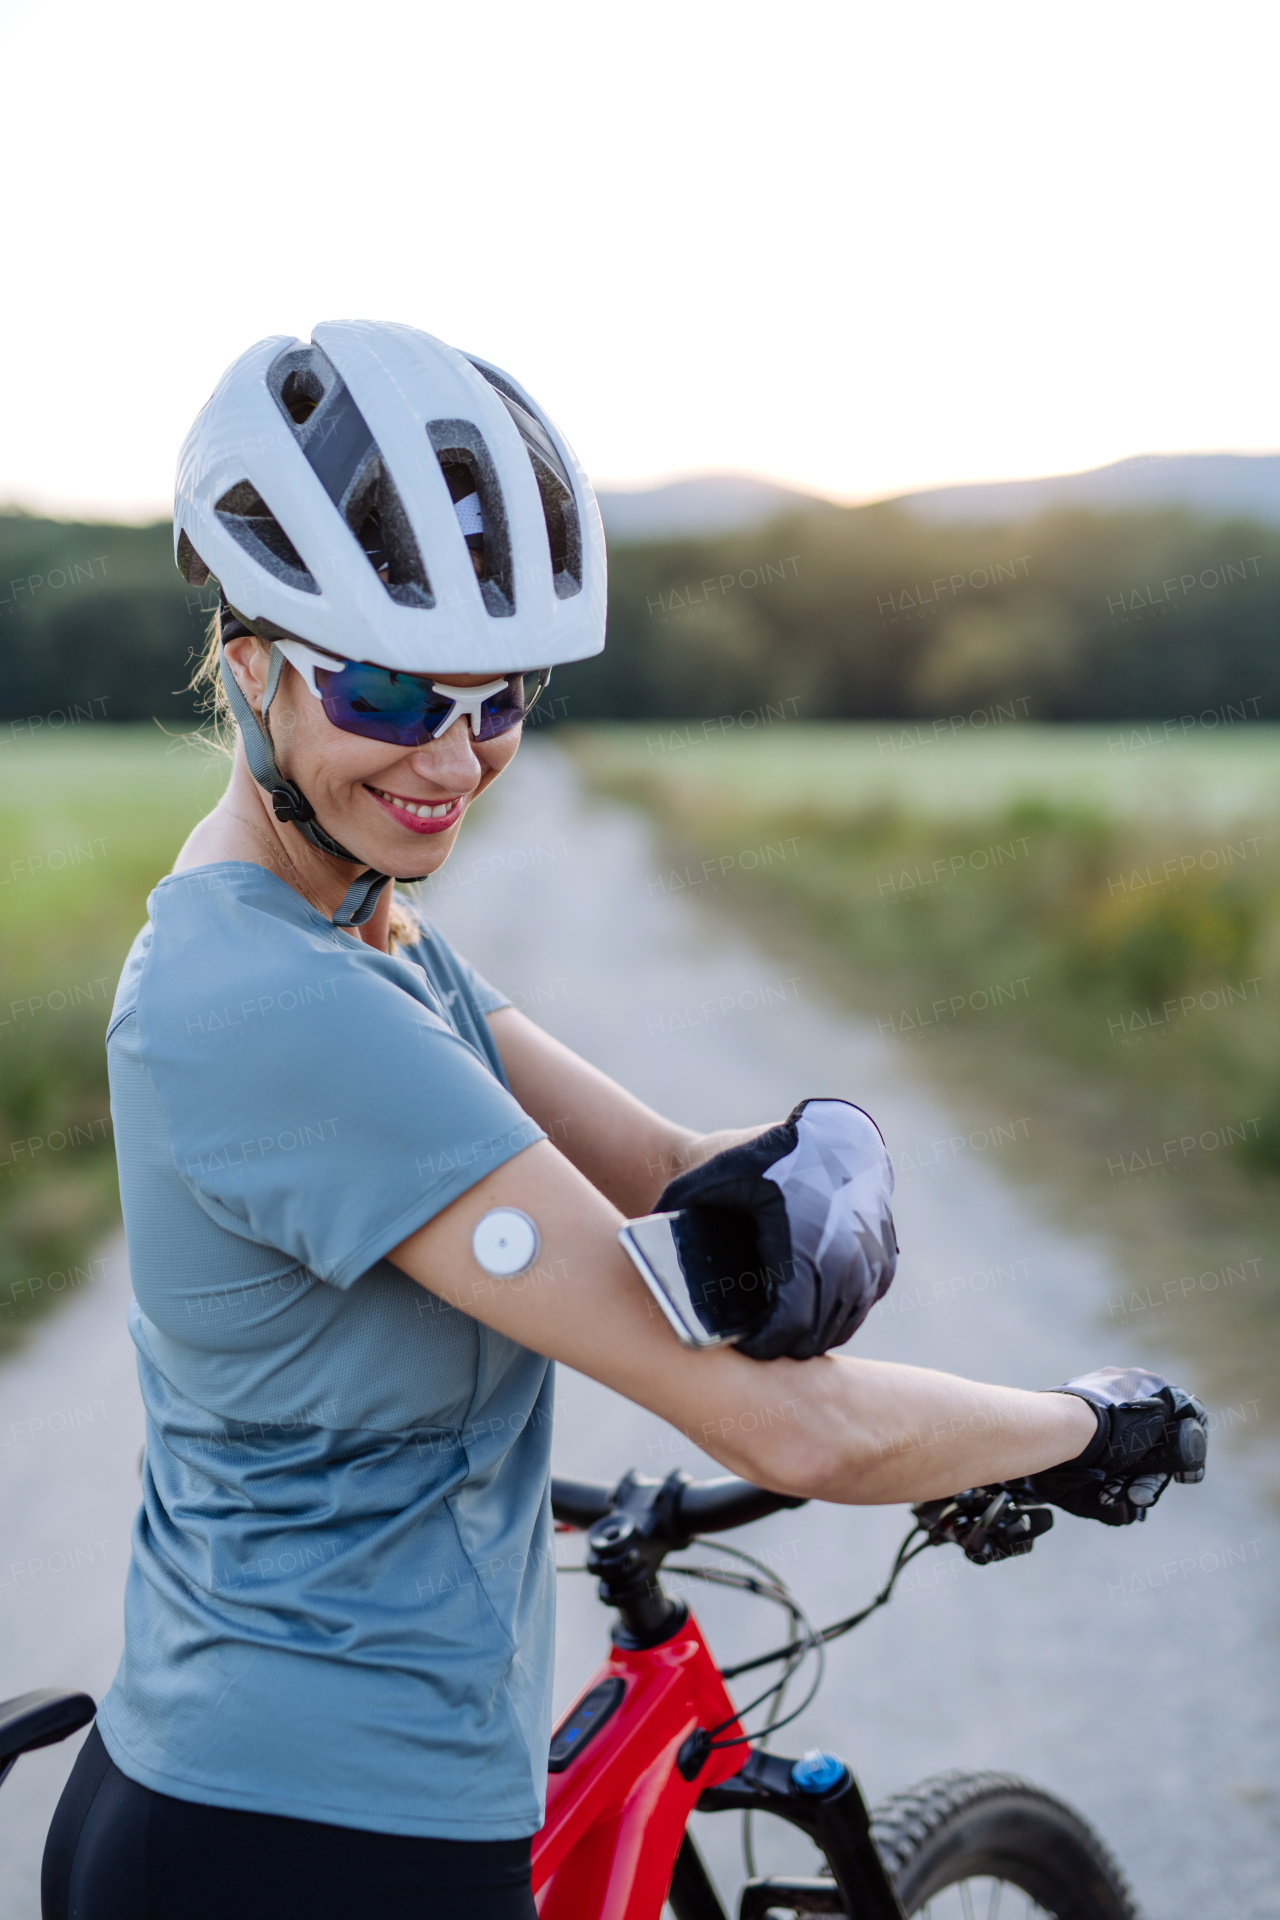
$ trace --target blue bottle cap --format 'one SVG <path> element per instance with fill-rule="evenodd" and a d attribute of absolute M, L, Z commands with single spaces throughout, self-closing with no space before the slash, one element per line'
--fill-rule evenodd
<path fill-rule="evenodd" d="M 802 1792 L 815 1795 L 830 1791 L 842 1781 L 847 1770 L 843 1762 L 835 1756 L 816 1749 L 809 1749 L 801 1760 L 794 1763 L 791 1770 L 792 1782 Z"/>

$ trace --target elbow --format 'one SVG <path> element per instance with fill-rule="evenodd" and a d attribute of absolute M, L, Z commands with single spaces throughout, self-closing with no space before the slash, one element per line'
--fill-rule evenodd
<path fill-rule="evenodd" d="M 836 1362 L 819 1360 L 799 1363 L 785 1360 L 764 1365 L 779 1368 L 778 1388 L 760 1397 L 766 1404 L 748 1422 L 739 1418 L 734 1435 L 719 1456 L 730 1469 L 770 1490 L 801 1499 L 859 1503 L 878 1499 L 874 1487 L 884 1451 L 878 1437 L 850 1405 Z"/>
<path fill-rule="evenodd" d="M 743 1437 L 743 1443 L 734 1448 L 734 1460 L 724 1462 L 743 1477 L 773 1492 L 804 1500 L 831 1498 L 833 1485 L 847 1477 L 851 1462 L 840 1457 L 840 1450 L 810 1421 L 800 1416 L 793 1422 Z"/>

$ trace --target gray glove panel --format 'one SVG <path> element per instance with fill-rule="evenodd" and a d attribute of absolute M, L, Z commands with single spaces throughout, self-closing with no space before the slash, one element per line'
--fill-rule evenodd
<path fill-rule="evenodd" d="M 861 1108 L 839 1099 L 811 1099 L 798 1104 L 786 1121 L 750 1141 L 732 1147 L 667 1185 L 657 1210 L 725 1210 L 749 1213 L 755 1220 L 758 1251 L 767 1282 L 769 1307 L 761 1323 L 737 1343 L 753 1359 L 810 1358 L 848 1340 L 892 1282 L 898 1249 L 889 1202 L 894 1183 L 893 1166 L 877 1126 Z"/>

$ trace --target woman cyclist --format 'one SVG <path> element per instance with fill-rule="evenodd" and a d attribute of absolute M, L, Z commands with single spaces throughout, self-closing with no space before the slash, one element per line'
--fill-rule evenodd
<path fill-rule="evenodd" d="M 871 1122 L 842 1100 L 809 1101 L 776 1129 L 697 1136 L 656 1114 L 517 1013 L 387 883 L 432 875 L 451 854 L 465 812 L 508 766 L 547 670 L 603 647 L 605 550 L 591 488 L 563 436 L 506 374 L 405 326 L 345 321 L 257 344 L 231 366 L 196 421 L 180 455 L 174 522 L 179 567 L 222 590 L 209 670 L 239 729 L 228 790 L 158 885 L 121 980 L 108 1034 L 114 1124 L 135 1301 L 129 1312 L 148 1424 L 142 1504 L 134 1529 L 123 1660 L 56 1813 L 44 1864 L 44 1915 L 93 1920 L 531 1916 L 530 1838 L 542 1821 L 552 1669 L 553 1562 L 548 1496 L 552 1360 L 562 1360 L 692 1434 L 727 1468 L 776 1490 L 840 1502 L 906 1502 L 1061 1466 L 1061 1501 L 1112 1522 L 1135 1517 L 1124 1488 L 1164 1435 L 1150 1375 L 1141 1449 L 1104 1376 L 1071 1391 L 1026 1392 L 858 1358 L 832 1356 L 892 1277 L 891 1169 Z M 678 1341 L 617 1237 L 661 1200 L 750 1228 L 770 1257 L 767 1312 L 741 1343 L 699 1350 Z M 796 1409 L 784 1424 L 754 1418 L 765 1397 Z"/>

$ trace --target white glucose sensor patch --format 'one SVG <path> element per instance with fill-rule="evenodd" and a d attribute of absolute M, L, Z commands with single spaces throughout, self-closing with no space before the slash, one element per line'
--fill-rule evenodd
<path fill-rule="evenodd" d="M 474 1258 L 484 1271 L 498 1277 L 509 1277 L 523 1272 L 536 1260 L 540 1247 L 540 1237 L 535 1223 L 525 1212 L 513 1208 L 494 1208 L 482 1217 L 473 1231 L 472 1246 Z"/>

